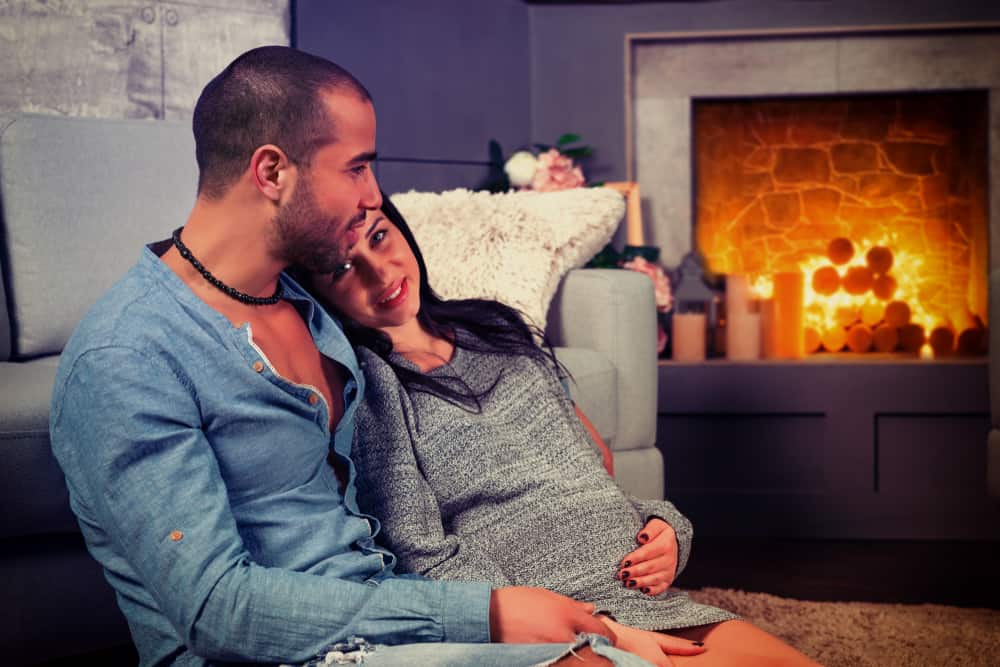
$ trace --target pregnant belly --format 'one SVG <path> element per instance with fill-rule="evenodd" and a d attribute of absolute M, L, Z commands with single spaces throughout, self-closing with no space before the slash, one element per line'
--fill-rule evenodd
<path fill-rule="evenodd" d="M 509 498 L 501 503 L 467 512 L 457 518 L 453 529 L 495 557 L 508 576 L 517 585 L 541 586 L 576 598 L 591 599 L 606 588 L 621 585 L 613 580 L 621 559 L 636 546 L 635 537 L 641 527 L 640 516 L 620 494 L 609 495 L 606 491 L 596 493 L 585 490 L 544 499 Z"/>

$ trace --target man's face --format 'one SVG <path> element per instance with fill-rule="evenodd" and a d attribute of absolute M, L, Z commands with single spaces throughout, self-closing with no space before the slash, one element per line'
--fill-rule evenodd
<path fill-rule="evenodd" d="M 290 265 L 295 264 L 311 272 L 328 273 L 346 260 L 348 249 L 356 243 L 367 212 L 381 206 L 381 194 L 371 169 L 371 162 L 375 156 L 375 118 L 373 106 L 350 91 L 328 93 L 324 97 L 336 140 L 315 150 L 309 165 L 298 166 L 298 178 L 290 198 L 279 210 L 275 219 L 276 242 L 275 254 Z"/>

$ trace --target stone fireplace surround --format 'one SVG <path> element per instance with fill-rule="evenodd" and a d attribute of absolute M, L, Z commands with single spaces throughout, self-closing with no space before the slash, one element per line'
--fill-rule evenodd
<path fill-rule="evenodd" d="M 918 360 L 835 361 L 808 358 L 805 362 L 709 363 L 660 363 L 658 442 L 666 457 L 666 495 L 693 519 L 701 534 L 795 537 L 1000 540 L 1000 499 L 989 495 L 987 437 L 990 425 L 987 361 L 981 359 L 923 363 Z M 1000 58 L 1000 25 L 978 24 L 747 32 L 639 34 L 626 35 L 626 141 L 628 178 L 641 184 L 646 242 L 661 247 L 661 262 L 673 267 L 693 245 L 691 120 L 693 99 L 985 89 L 989 94 L 990 272 L 1000 276 Z M 1000 479 L 1000 468 L 989 472 Z"/>

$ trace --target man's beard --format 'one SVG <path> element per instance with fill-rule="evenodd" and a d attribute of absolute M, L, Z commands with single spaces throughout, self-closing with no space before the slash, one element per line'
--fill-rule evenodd
<path fill-rule="evenodd" d="M 329 273 L 346 261 L 346 249 L 340 242 L 345 232 L 356 219 L 340 224 L 336 220 L 325 216 L 318 210 L 308 179 L 303 178 L 300 182 L 292 200 L 278 211 L 275 218 L 275 254 L 288 264 L 315 273 Z M 364 211 L 356 217 L 363 219 Z"/>

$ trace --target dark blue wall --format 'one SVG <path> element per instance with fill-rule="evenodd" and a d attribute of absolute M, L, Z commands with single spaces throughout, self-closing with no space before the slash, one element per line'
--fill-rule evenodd
<path fill-rule="evenodd" d="M 624 113 L 624 38 L 627 33 L 1000 21 L 1000 0 L 738 0 L 623 4 L 529 4 L 516 0 L 380 0 L 371 3 L 298 0 L 296 7 L 296 46 L 330 58 L 352 71 L 371 89 L 378 109 L 380 154 L 390 158 L 433 158 L 464 161 L 485 161 L 487 140 L 497 137 L 507 152 L 534 141 L 551 142 L 562 132 L 578 132 L 597 150 L 586 171 L 590 180 L 622 180 L 626 177 Z M 474 185 L 486 174 L 483 166 L 444 164 L 419 165 L 387 161 L 378 166 L 384 189 L 393 192 L 412 188 L 432 190 Z"/>
<path fill-rule="evenodd" d="M 378 117 L 378 150 L 383 157 L 376 169 L 383 188 L 390 193 L 411 189 L 432 190 L 474 186 L 486 176 L 487 144 L 494 137 L 509 151 L 530 139 L 529 60 L 528 10 L 520 0 L 490 0 L 486 2 L 463 0 L 378 0 L 374 2 L 330 2 L 326 0 L 298 0 L 295 7 L 296 28 L 295 47 L 329 58 L 354 73 L 373 94 Z M 393 159 L 434 159 L 431 165 L 402 162 Z M 480 164 L 455 164 L 449 161 L 471 162 Z"/>

